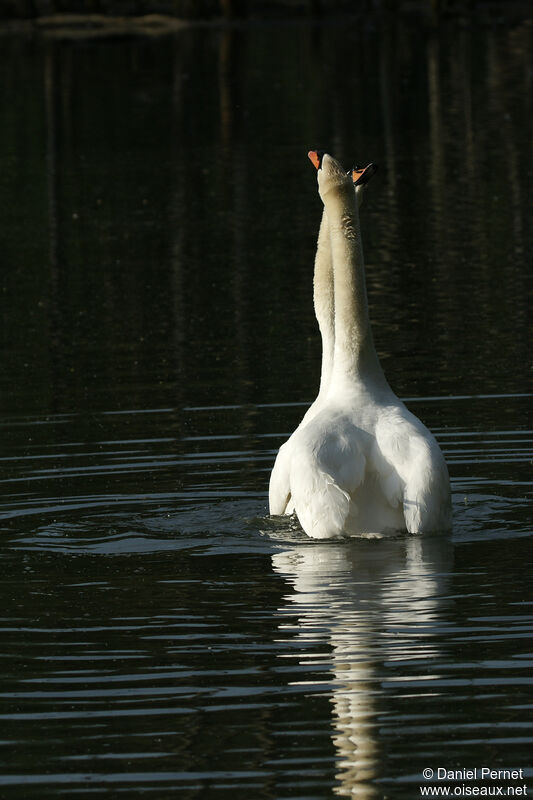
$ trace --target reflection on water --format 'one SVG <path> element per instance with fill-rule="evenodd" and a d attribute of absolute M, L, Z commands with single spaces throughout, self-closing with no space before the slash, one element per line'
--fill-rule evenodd
<path fill-rule="evenodd" d="M 382 797 L 382 789 L 378 780 L 383 774 L 379 718 L 383 708 L 383 664 L 393 661 L 398 668 L 403 660 L 417 659 L 423 668 L 426 658 L 430 664 L 439 658 L 439 645 L 434 636 L 445 606 L 450 603 L 446 598 L 453 561 L 453 548 L 448 538 L 419 539 L 411 537 L 394 541 L 352 541 L 349 547 L 332 545 L 302 546 L 272 555 L 273 569 L 289 580 L 292 590 L 285 612 L 298 615 L 296 622 L 280 625 L 280 630 L 290 632 L 303 641 L 304 651 L 312 644 L 321 650 L 303 654 L 303 663 L 327 665 L 330 671 L 333 741 L 336 749 L 337 777 L 336 795 L 366 798 Z M 431 681 L 431 674 L 423 677 Z"/>

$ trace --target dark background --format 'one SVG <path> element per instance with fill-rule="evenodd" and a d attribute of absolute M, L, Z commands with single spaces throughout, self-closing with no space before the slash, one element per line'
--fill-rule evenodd
<path fill-rule="evenodd" d="M 272 14 L 229 23 L 216 19 L 192 24 L 50 20 L 3 25 L 0 42 L 0 797 L 20 800 L 66 797 L 321 799 L 336 796 L 407 800 L 419 795 L 423 768 L 525 768 L 531 783 L 532 359 L 533 25 L 515 5 L 482 3 L 434 12 L 425 3 L 399 14 L 374 4 L 370 13 L 351 15 Z M 308 540 L 294 521 L 268 518 L 266 487 L 276 452 L 317 392 L 321 349 L 312 304 L 312 270 L 321 209 L 308 149 L 325 147 L 346 164 L 379 162 L 361 212 L 371 318 L 379 355 L 392 387 L 436 434 L 449 465 L 453 495 L 453 533 L 449 538 L 321 543 Z"/>

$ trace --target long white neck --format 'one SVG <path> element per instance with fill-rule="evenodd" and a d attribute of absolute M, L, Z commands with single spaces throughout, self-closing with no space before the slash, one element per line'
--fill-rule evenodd
<path fill-rule="evenodd" d="M 334 361 L 335 330 L 334 325 L 334 290 L 333 267 L 328 217 L 324 208 L 321 222 L 315 259 L 314 274 L 314 306 L 322 340 L 322 357 L 320 387 L 318 397 L 322 398 L 326 394 L 329 387 Z"/>
<path fill-rule="evenodd" d="M 336 386 L 370 380 L 376 385 L 388 386 L 380 365 L 375 349 L 369 320 L 363 256 L 357 200 L 352 187 L 344 184 L 327 193 L 324 199 L 325 207 L 328 218 L 334 276 L 334 299 L 335 317 L 334 330 L 335 342 L 331 384 Z"/>

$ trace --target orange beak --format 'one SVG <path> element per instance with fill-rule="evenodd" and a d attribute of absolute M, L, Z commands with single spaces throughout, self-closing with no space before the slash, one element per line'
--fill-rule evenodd
<path fill-rule="evenodd" d="M 318 171 L 319 167 L 320 169 L 321 160 L 320 155 L 319 157 L 318 151 L 308 151 L 308 156 L 312 163 Z"/>
<path fill-rule="evenodd" d="M 377 170 L 377 165 L 372 163 L 371 163 L 364 168 L 356 168 L 352 169 L 352 178 L 354 186 L 363 185 L 367 183 Z"/>

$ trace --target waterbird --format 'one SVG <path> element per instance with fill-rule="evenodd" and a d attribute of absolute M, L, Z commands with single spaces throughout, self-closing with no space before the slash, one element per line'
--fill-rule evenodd
<path fill-rule="evenodd" d="M 272 515 L 295 513 L 304 531 L 312 538 L 323 539 L 357 535 L 386 535 L 404 531 L 415 534 L 447 531 L 451 524 L 450 482 L 445 460 L 433 435 L 393 392 L 384 375 L 374 345 L 369 317 L 358 208 L 363 189 L 373 171 L 373 164 L 362 170 L 346 172 L 330 154 L 310 150 L 309 158 L 317 169 L 318 188 L 324 207 L 315 261 L 314 286 L 314 303 L 323 343 L 321 381 L 318 396 L 291 437 L 279 449 L 271 476 L 269 490 L 269 508 Z"/>

